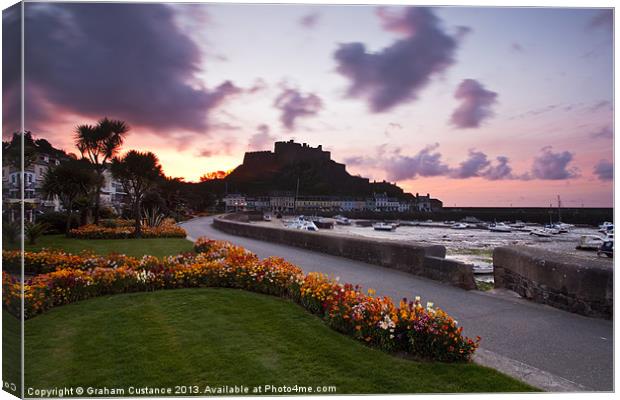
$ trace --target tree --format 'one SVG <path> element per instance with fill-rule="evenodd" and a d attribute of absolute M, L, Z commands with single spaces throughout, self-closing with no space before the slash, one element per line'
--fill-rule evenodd
<path fill-rule="evenodd" d="M 86 196 L 95 188 L 101 187 L 100 178 L 95 172 L 90 163 L 84 159 L 80 160 L 70 159 L 57 166 L 49 169 L 46 174 L 42 186 L 42 190 L 45 195 L 50 196 L 58 196 L 63 206 L 68 211 L 66 232 L 68 236 L 71 227 L 72 214 L 75 202 L 80 196 Z"/>
<path fill-rule="evenodd" d="M 37 147 L 30 131 L 25 131 L 23 134 L 18 132 L 14 132 L 10 142 L 3 142 L 3 157 L 9 165 L 21 171 L 22 163 L 22 156 L 23 158 L 23 164 L 24 168 L 28 168 L 36 159 L 37 155 Z M 22 150 L 22 136 L 23 138 L 23 153 Z"/>
<path fill-rule="evenodd" d="M 94 213 L 95 223 L 99 223 L 100 197 L 101 189 L 104 183 L 104 172 L 108 163 L 118 152 L 130 128 L 125 122 L 118 120 L 111 120 L 106 117 L 100 120 L 96 126 L 88 125 L 80 125 L 76 127 L 75 138 L 76 146 L 81 153 L 82 157 L 90 161 L 94 167 L 96 173 L 101 179 L 94 196 Z"/>
<path fill-rule="evenodd" d="M 146 193 L 154 188 L 163 177 L 163 173 L 158 159 L 156 155 L 150 152 L 139 152 L 135 150 L 131 150 L 122 157 L 116 157 L 112 160 L 112 164 L 111 168 L 113 176 L 120 181 L 127 195 L 128 201 L 133 212 L 135 223 L 135 237 L 139 238 L 141 234 L 142 201 Z"/>

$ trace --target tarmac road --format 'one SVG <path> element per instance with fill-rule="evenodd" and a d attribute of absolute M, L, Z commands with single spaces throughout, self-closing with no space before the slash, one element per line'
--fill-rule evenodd
<path fill-rule="evenodd" d="M 471 337 L 482 336 L 481 348 L 477 352 L 476 362 L 493 367 L 541 388 L 552 391 L 613 391 L 613 321 L 585 317 L 527 301 L 508 291 L 493 292 L 467 291 L 403 272 L 340 257 L 328 255 L 294 247 L 231 235 L 217 230 L 211 225 L 213 217 L 204 217 L 185 222 L 183 226 L 193 239 L 203 236 L 220 240 L 226 240 L 246 248 L 261 257 L 280 256 L 297 265 L 306 272 L 319 271 L 341 278 L 341 282 L 348 282 L 375 289 L 378 295 L 388 295 L 396 301 L 404 297 L 411 299 L 420 295 L 423 302 L 431 301 L 456 319 L 464 329 L 464 334 Z"/>

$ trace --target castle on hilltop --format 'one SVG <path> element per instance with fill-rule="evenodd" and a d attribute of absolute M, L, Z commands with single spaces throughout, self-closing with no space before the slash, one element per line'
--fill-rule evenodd
<path fill-rule="evenodd" d="M 260 166 L 276 164 L 283 165 L 294 163 L 305 162 L 333 163 L 344 171 L 345 165 L 331 160 L 331 152 L 322 150 L 322 144 L 314 148 L 306 143 L 298 143 L 291 139 L 288 141 L 281 141 L 275 142 L 274 151 L 264 151 L 246 152 L 244 157 L 243 164 L 249 166 L 253 165 Z"/>
<path fill-rule="evenodd" d="M 350 209 L 368 208 L 394 211 L 408 209 L 413 203 L 418 210 L 430 210 L 430 196 L 414 196 L 393 183 L 384 181 L 380 182 L 370 180 L 361 176 L 354 176 L 347 172 L 345 164 L 339 163 L 331 159 L 331 152 L 323 150 L 321 144 L 314 148 L 306 143 L 297 143 L 293 140 L 275 142 L 273 151 L 264 151 L 246 152 L 242 164 L 235 168 L 226 178 L 226 193 L 231 194 L 231 201 L 236 201 L 242 196 L 261 198 L 274 197 L 278 192 L 294 193 L 295 200 L 312 202 L 313 208 L 320 197 L 322 206 L 328 197 L 335 208 Z M 292 204 L 288 197 L 287 207 Z M 369 204 L 368 199 L 372 199 Z M 340 204 L 344 201 L 345 205 Z"/>

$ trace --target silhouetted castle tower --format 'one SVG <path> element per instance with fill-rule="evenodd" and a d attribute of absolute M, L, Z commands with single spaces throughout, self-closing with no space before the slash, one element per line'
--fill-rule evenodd
<path fill-rule="evenodd" d="M 322 144 L 314 148 L 306 143 L 299 144 L 291 140 L 287 142 L 283 141 L 275 142 L 274 148 L 274 152 L 268 151 L 246 152 L 244 158 L 243 165 L 268 165 L 276 163 L 279 164 L 286 164 L 302 162 L 331 162 L 331 152 L 322 150 Z"/>

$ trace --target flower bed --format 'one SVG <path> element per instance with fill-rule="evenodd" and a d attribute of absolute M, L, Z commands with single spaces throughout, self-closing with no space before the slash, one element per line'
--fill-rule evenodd
<path fill-rule="evenodd" d="M 135 228 L 132 226 L 126 226 L 108 227 L 90 224 L 71 230 L 69 234 L 70 237 L 82 239 L 129 239 L 134 237 Z M 173 224 L 168 223 L 155 227 L 150 227 L 146 226 L 142 227 L 141 234 L 141 238 L 186 238 L 186 231 L 182 228 Z"/>
<path fill-rule="evenodd" d="M 342 284 L 319 273 L 303 274 L 300 268 L 280 258 L 259 259 L 247 250 L 229 243 L 199 239 L 195 247 L 196 253 L 161 258 L 146 256 L 141 259 L 124 258 L 106 261 L 104 257 L 82 263 L 74 256 L 64 254 L 65 260 L 54 263 L 42 256 L 43 262 L 26 252 L 25 260 L 49 267 L 62 265 L 67 267 L 36 276 L 25 283 L 25 318 L 30 318 L 53 307 L 103 295 L 165 289 L 199 287 L 224 287 L 237 288 L 291 299 L 313 313 L 322 317 L 330 327 L 375 347 L 388 351 L 401 351 L 423 358 L 441 361 L 468 361 L 478 346 L 479 338 L 475 341 L 462 335 L 462 330 L 450 316 L 430 303 L 423 307 L 419 298 L 409 302 L 403 299 L 397 307 L 389 297 L 374 297 L 370 290 L 365 295 L 358 286 Z M 19 284 L 12 276 L 3 272 L 3 304 L 8 311 L 18 316 L 20 307 Z"/>
<path fill-rule="evenodd" d="M 139 260 L 128 256 L 117 254 L 112 254 L 104 257 L 95 255 L 85 251 L 79 254 L 71 254 L 60 250 L 46 249 L 36 252 L 24 252 L 24 273 L 27 275 L 35 275 L 47 273 L 63 269 L 81 269 L 85 270 L 97 267 L 105 267 L 112 268 L 120 266 L 133 267 L 139 264 Z M 21 252 L 17 250 L 3 250 L 2 255 L 3 269 L 14 274 L 19 274 L 21 270 Z"/>

